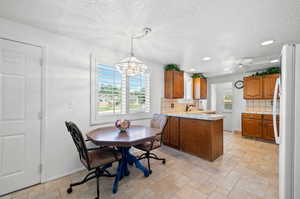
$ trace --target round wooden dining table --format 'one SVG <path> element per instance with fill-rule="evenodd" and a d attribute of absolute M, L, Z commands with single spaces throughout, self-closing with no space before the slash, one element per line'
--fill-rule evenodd
<path fill-rule="evenodd" d="M 149 170 L 143 166 L 137 158 L 128 151 L 132 146 L 140 144 L 145 142 L 150 141 L 159 133 L 160 133 L 160 129 L 152 128 L 144 126 L 137 125 L 133 125 L 124 132 L 120 132 L 120 130 L 115 127 L 109 127 L 99 128 L 91 131 L 86 134 L 88 139 L 95 144 L 101 146 L 114 146 L 118 148 L 122 154 L 122 159 L 119 163 L 112 191 L 115 193 L 117 192 L 118 188 L 119 181 L 125 176 L 129 176 L 128 164 L 135 164 L 136 168 L 140 169 L 143 172 L 145 177 L 149 177 Z"/>

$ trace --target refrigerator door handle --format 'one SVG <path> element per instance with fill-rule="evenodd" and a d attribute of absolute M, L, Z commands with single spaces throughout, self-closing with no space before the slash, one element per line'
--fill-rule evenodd
<path fill-rule="evenodd" d="M 277 118 L 277 105 L 278 101 L 277 98 L 279 93 L 280 85 L 280 78 L 277 78 L 274 91 L 273 102 L 273 108 L 272 112 L 273 116 L 273 121 L 274 135 L 276 144 L 280 144 L 280 136 L 278 135 Z"/>

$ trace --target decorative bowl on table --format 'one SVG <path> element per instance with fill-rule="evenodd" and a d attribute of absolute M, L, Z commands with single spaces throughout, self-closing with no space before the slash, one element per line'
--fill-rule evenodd
<path fill-rule="evenodd" d="M 130 126 L 130 121 L 128 120 L 117 120 L 115 123 L 116 129 L 117 127 L 120 131 L 121 132 L 126 132 L 126 131 Z"/>

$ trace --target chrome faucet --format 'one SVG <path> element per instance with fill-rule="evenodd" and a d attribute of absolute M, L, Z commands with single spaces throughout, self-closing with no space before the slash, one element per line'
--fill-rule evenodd
<path fill-rule="evenodd" d="M 191 104 L 187 104 L 185 107 L 185 111 L 187 112 L 191 111 L 191 107 L 195 107 L 195 105 Z"/>

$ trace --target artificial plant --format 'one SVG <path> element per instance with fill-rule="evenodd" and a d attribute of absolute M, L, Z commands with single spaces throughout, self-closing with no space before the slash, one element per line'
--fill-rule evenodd
<path fill-rule="evenodd" d="M 263 71 L 259 72 L 257 72 L 251 76 L 260 76 L 265 75 L 276 74 L 280 74 L 281 70 L 280 71 L 280 67 L 270 67 L 272 68 L 268 68 Z"/>
<path fill-rule="evenodd" d="M 201 73 L 195 73 L 190 77 L 195 78 L 205 78 L 203 79 L 207 78 Z"/>
<path fill-rule="evenodd" d="M 165 71 L 173 70 L 180 71 L 180 67 L 176 64 L 168 64 L 164 66 Z"/>

